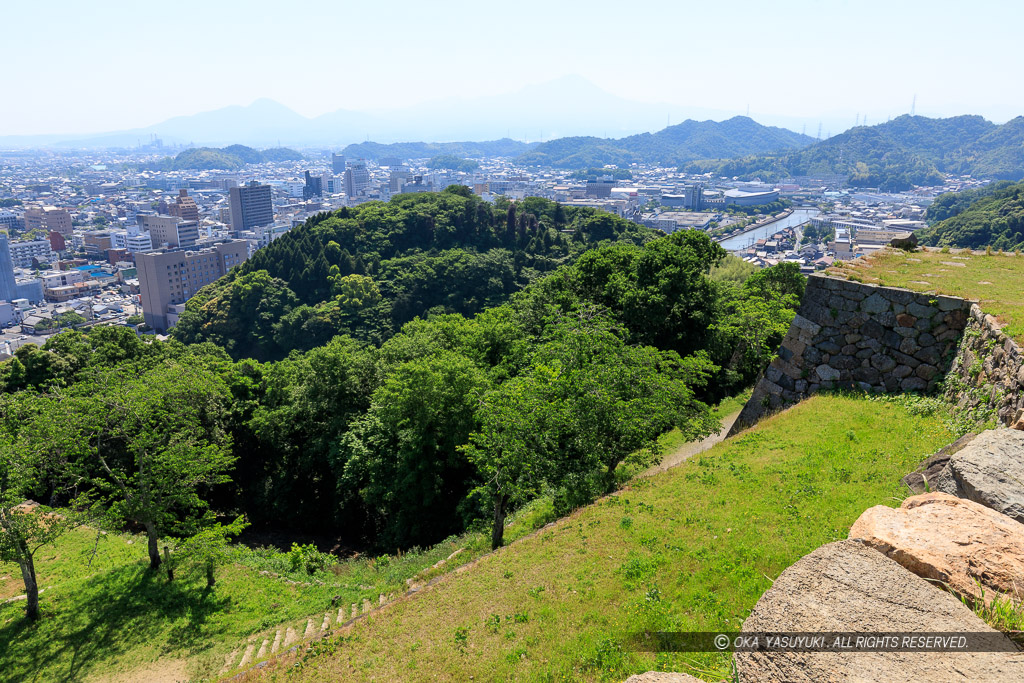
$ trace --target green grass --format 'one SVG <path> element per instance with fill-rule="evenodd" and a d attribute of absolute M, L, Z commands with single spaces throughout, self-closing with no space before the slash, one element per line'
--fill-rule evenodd
<path fill-rule="evenodd" d="M 718 405 L 713 408 L 712 412 L 716 419 L 722 420 L 736 413 L 740 412 L 749 399 L 753 388 L 749 388 L 737 395 L 723 399 Z"/>
<path fill-rule="evenodd" d="M 1016 642 L 1020 641 L 1020 635 L 1024 628 L 1024 604 L 1010 596 L 997 594 L 986 602 L 984 586 L 975 578 L 980 598 L 973 603 L 961 595 L 961 600 L 963 604 L 974 611 L 976 615 L 991 626 L 999 630 L 1017 634 Z"/>
<path fill-rule="evenodd" d="M 977 300 L 983 311 L 994 316 L 1005 326 L 1005 331 L 1019 343 L 1024 343 L 1024 258 L 1011 254 L 983 254 L 954 249 L 946 252 L 932 249 L 910 253 L 899 250 L 886 249 L 871 257 L 844 263 L 838 267 L 829 269 L 827 273 L 866 282 L 950 295 Z"/>
<path fill-rule="evenodd" d="M 645 654 L 622 651 L 620 635 L 645 629 L 681 631 L 737 629 L 774 578 L 797 559 L 822 544 L 847 537 L 849 527 L 866 508 L 878 504 L 898 505 L 903 494 L 898 479 L 953 437 L 940 414 L 913 413 L 900 404 L 849 396 L 817 395 L 661 475 L 645 479 L 481 560 L 465 571 L 447 576 L 432 588 L 361 621 L 339 637 L 325 640 L 298 658 L 281 658 L 263 675 L 270 680 L 584 680 L 622 681 L 630 674 L 654 669 L 686 671 L 712 681 L 729 676 L 729 658 L 717 653 Z"/>
<path fill-rule="evenodd" d="M 81 529 L 64 536 L 55 547 L 42 549 L 37 556 L 37 574 L 44 591 L 41 597 L 42 620 L 32 625 L 23 618 L 23 601 L 0 605 L 0 681 L 49 680 L 85 680 L 96 676 L 145 670 L 146 674 L 177 672 L 184 678 L 214 677 L 224 665 L 225 655 L 237 649 L 248 635 L 274 630 L 283 623 L 302 630 L 306 617 L 318 614 L 317 626 L 337 595 L 345 607 L 368 598 L 376 606 L 380 594 L 402 594 L 407 588 L 405 580 L 429 572 L 432 565 L 462 546 L 472 546 L 444 569 L 449 570 L 488 549 L 474 537 L 454 538 L 425 551 L 384 558 L 348 560 L 311 575 L 302 569 L 293 573 L 285 553 L 236 547 L 234 562 L 218 570 L 216 588 L 207 591 L 204 577 L 178 574 L 173 583 L 147 569 L 145 537 L 111 534 L 98 537 L 94 530 Z M 0 600 L 21 594 L 24 590 L 16 565 L 0 563 Z"/>
<path fill-rule="evenodd" d="M 726 398 L 716 405 L 711 407 L 712 416 L 717 420 L 722 421 L 741 410 L 752 393 L 752 386 L 735 396 Z M 676 428 L 659 435 L 655 449 L 658 464 L 666 456 L 673 453 L 688 443 L 680 429 Z M 650 464 L 643 464 L 627 461 L 618 466 L 615 473 L 616 487 L 626 486 L 635 477 L 648 470 Z"/>
<path fill-rule="evenodd" d="M 148 570 L 144 536 L 102 534 L 82 528 L 65 536 L 52 548 L 45 548 L 37 555 L 37 575 L 45 591 L 41 597 L 42 620 L 34 626 L 22 619 L 23 602 L 0 603 L 0 682 L 27 680 L 81 680 L 114 673 L 144 672 L 146 677 L 168 672 L 191 678 L 215 677 L 224 665 L 226 655 L 240 648 L 252 634 L 268 634 L 271 639 L 278 626 L 292 626 L 301 633 L 307 616 L 319 621 L 337 596 L 339 605 L 361 604 L 364 598 L 376 605 L 380 594 L 400 595 L 407 590 L 407 578 L 421 584 L 490 552 L 488 533 L 467 533 L 428 549 L 397 556 L 348 560 L 312 575 L 291 570 L 286 553 L 237 547 L 233 562 L 218 571 L 218 584 L 211 592 L 205 589 L 205 577 L 178 575 L 172 585 Z M 505 537 L 510 543 L 557 519 L 551 496 L 542 497 L 514 513 L 509 520 Z M 24 592 L 17 566 L 0 563 L 0 602 Z M 659 452 L 668 453 L 681 445 L 682 439 L 677 429 L 659 438 Z M 714 410 L 725 416 L 739 409 L 743 399 L 727 399 Z M 435 569 L 433 565 L 461 548 L 458 558 Z"/>

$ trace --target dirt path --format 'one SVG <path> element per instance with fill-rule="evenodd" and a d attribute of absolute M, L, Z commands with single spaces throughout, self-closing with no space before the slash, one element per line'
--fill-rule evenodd
<path fill-rule="evenodd" d="M 680 464 L 693 456 L 709 449 L 724 439 L 739 415 L 739 411 L 722 420 L 723 428 L 719 433 L 711 435 L 700 441 L 690 442 L 683 444 L 673 452 L 665 455 L 660 464 L 653 466 L 638 476 L 648 477 L 665 471 Z"/>

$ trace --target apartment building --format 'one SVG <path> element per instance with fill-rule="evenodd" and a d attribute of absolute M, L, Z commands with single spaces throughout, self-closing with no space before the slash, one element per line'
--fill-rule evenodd
<path fill-rule="evenodd" d="M 15 267 L 26 268 L 31 268 L 33 265 L 33 259 L 43 262 L 48 262 L 51 258 L 51 245 L 48 239 L 26 241 L 10 242 L 9 247 L 11 259 Z"/>
<path fill-rule="evenodd" d="M 86 232 L 83 236 L 84 249 L 87 254 L 93 257 L 99 257 L 105 254 L 112 246 L 111 232 L 103 231 Z"/>
<path fill-rule="evenodd" d="M 6 234 L 0 233 L 0 301 L 12 301 L 18 297 L 17 287 L 12 259 L 9 247 L 9 242 Z"/>
<path fill-rule="evenodd" d="M 19 215 L 11 211 L 4 210 L 0 210 L 0 230 L 7 230 L 8 232 L 17 228 L 19 224 Z"/>
<path fill-rule="evenodd" d="M 370 185 L 370 176 L 364 160 L 359 160 L 351 163 L 345 172 L 344 177 L 344 189 L 349 198 L 354 197 Z"/>
<path fill-rule="evenodd" d="M 42 283 L 38 280 L 34 279 L 18 280 L 15 274 L 7 235 L 0 232 L 0 301 L 12 302 L 18 299 L 26 299 L 33 303 L 43 300 Z"/>
<path fill-rule="evenodd" d="M 220 278 L 233 267 L 245 261 L 248 256 L 248 242 L 244 240 L 232 240 L 201 250 L 179 250 L 136 254 L 141 300 L 145 322 L 159 332 L 166 332 L 176 321 L 180 308 L 174 308 L 190 299 L 201 287 Z"/>
<path fill-rule="evenodd" d="M 198 206 L 194 199 L 188 195 L 187 189 L 180 189 L 175 203 L 168 205 L 168 211 L 171 216 L 174 216 L 186 221 L 194 221 L 198 224 L 200 218 Z"/>
<path fill-rule="evenodd" d="M 256 182 L 252 182 L 246 185 L 230 188 L 229 195 L 231 230 L 236 231 L 249 230 L 259 226 L 273 224 L 274 218 L 271 189 L 270 185 L 263 185 Z"/>
<path fill-rule="evenodd" d="M 153 246 L 151 236 L 148 232 L 113 231 L 111 235 L 112 249 L 123 250 L 132 253 L 144 251 L 153 251 Z"/>
<path fill-rule="evenodd" d="M 324 184 L 322 176 L 312 176 L 307 169 L 304 174 L 303 199 L 310 199 L 314 197 L 323 197 Z"/>
<path fill-rule="evenodd" d="M 175 216 L 149 215 L 140 215 L 137 219 L 142 232 L 149 232 L 153 247 L 158 248 L 165 246 L 169 248 L 188 248 L 194 246 L 199 238 L 199 230 L 197 221 L 185 220 Z"/>
<path fill-rule="evenodd" d="M 65 236 L 73 234 L 72 218 L 67 210 L 51 206 L 32 206 L 25 209 L 24 215 L 25 231 L 40 230 L 53 231 Z"/>

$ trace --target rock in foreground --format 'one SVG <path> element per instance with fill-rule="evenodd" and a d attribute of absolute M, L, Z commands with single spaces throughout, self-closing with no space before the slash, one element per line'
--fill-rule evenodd
<path fill-rule="evenodd" d="M 827 544 L 807 555 L 783 572 L 759 601 L 743 626 L 743 631 L 858 632 L 948 632 L 995 633 L 956 598 L 911 573 L 892 560 L 860 542 L 847 540 Z M 737 652 L 736 661 L 740 681 L 773 682 L 870 681 L 1024 681 L 1024 653 L 877 652 Z"/>
<path fill-rule="evenodd" d="M 701 680 L 689 674 L 673 672 L 658 672 L 652 671 L 647 673 L 633 675 L 626 679 L 625 683 L 703 683 Z"/>
<path fill-rule="evenodd" d="M 932 489 L 977 502 L 998 511 L 1024 524 L 1024 432 L 1011 429 L 997 429 L 982 432 L 964 448 L 950 457 L 949 461 L 934 482 Z"/>
<path fill-rule="evenodd" d="M 1024 599 L 1024 525 L 1000 513 L 969 500 L 960 499 L 945 493 L 935 492 L 907 498 L 898 510 L 878 505 L 865 511 L 851 529 L 849 538 L 861 540 L 920 577 L 942 583 L 955 593 L 975 601 L 983 597 L 989 603 L 999 593 L 1014 593 L 1018 599 Z"/>
<path fill-rule="evenodd" d="M 974 433 L 969 433 L 941 449 L 921 463 L 918 469 L 902 478 L 902 482 L 915 494 L 926 493 L 933 485 L 938 476 L 947 465 L 950 457 L 964 448 L 978 435 Z"/>

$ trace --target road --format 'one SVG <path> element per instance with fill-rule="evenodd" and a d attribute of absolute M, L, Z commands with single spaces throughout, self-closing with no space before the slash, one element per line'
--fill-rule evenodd
<path fill-rule="evenodd" d="M 12 355 L 17 349 L 26 344 L 34 344 L 38 346 L 44 345 L 51 335 L 34 335 L 23 332 L 21 326 L 15 325 L 0 332 L 0 355 L 7 354 Z M 128 317 L 128 313 L 119 313 L 107 318 L 101 319 L 96 325 L 124 325 Z"/>

